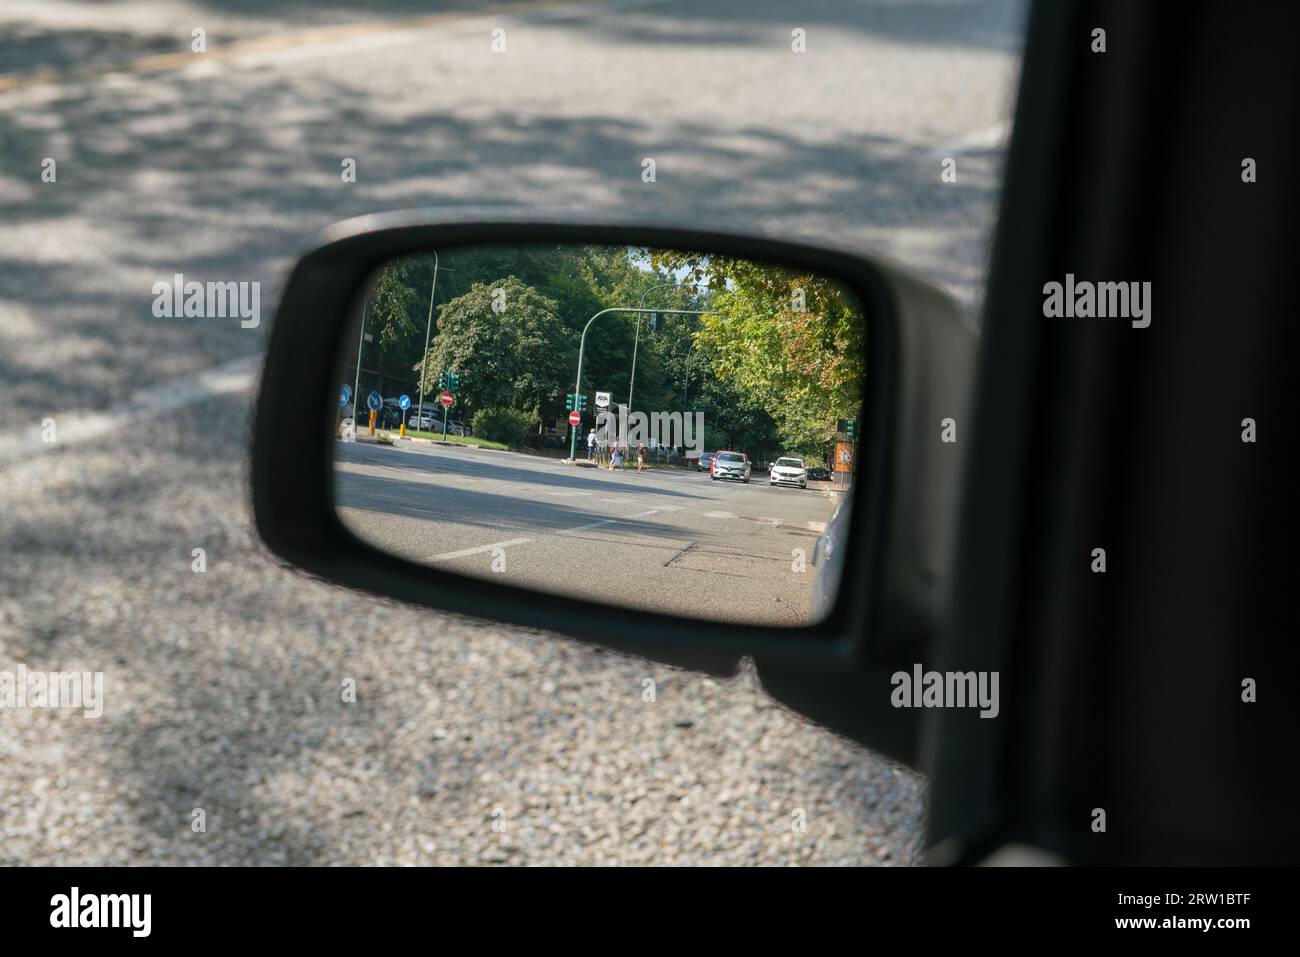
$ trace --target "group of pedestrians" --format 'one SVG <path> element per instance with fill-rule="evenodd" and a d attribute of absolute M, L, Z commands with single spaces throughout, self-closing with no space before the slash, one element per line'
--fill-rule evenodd
<path fill-rule="evenodd" d="M 607 470 L 624 469 L 624 457 L 622 448 L 615 444 L 610 447 L 610 460 Z M 596 431 L 593 427 L 588 434 L 587 439 L 588 461 L 596 461 L 597 439 Z M 637 471 L 642 473 L 645 469 L 645 465 L 648 449 L 644 444 L 640 444 L 637 450 Z"/>

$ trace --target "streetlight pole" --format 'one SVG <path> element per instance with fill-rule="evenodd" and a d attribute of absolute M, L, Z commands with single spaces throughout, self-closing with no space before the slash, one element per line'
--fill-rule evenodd
<path fill-rule="evenodd" d="M 361 325 L 358 344 L 358 350 L 352 402 L 352 415 L 355 425 L 355 417 L 356 403 L 358 399 L 359 385 L 359 375 L 361 360 L 362 347 L 364 340 L 364 326 L 366 313 L 368 305 L 368 295 L 366 299 L 363 303 L 363 312 L 361 320 Z"/>
<path fill-rule="evenodd" d="M 599 311 L 590 318 L 584 328 L 581 338 L 574 392 L 575 409 L 578 403 L 577 398 L 580 393 L 582 366 L 585 354 L 585 342 L 589 328 L 596 319 L 608 313 L 619 312 L 642 314 L 649 312 L 701 315 L 706 314 L 707 310 L 656 309 L 650 310 L 642 308 L 620 307 L 611 307 Z M 577 426 L 571 426 L 571 453 L 570 462 L 576 458 L 576 444 Z"/>
<path fill-rule="evenodd" d="M 417 427 L 422 421 L 422 408 L 425 385 L 425 377 L 432 316 L 439 263 L 438 254 L 435 249 L 433 252 L 435 261 L 426 329 L 426 337 L 420 372 L 420 379 L 418 386 Z"/>

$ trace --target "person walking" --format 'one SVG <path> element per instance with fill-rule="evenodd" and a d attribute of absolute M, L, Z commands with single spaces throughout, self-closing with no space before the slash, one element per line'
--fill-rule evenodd
<path fill-rule="evenodd" d="M 609 470 L 619 469 L 623 469 L 622 455 L 620 447 L 614 444 L 611 448 L 611 456 Z"/>
<path fill-rule="evenodd" d="M 643 472 L 645 468 L 645 461 L 648 450 L 644 444 L 638 446 L 637 463 L 637 472 Z"/>
<path fill-rule="evenodd" d="M 595 428 L 592 428 L 587 437 L 587 449 L 588 461 L 593 461 L 595 457 L 597 438 Z"/>

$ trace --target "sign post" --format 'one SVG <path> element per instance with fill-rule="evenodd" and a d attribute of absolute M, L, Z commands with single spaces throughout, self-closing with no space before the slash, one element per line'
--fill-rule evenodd
<path fill-rule="evenodd" d="M 400 426 L 399 434 L 402 438 L 406 436 L 406 415 L 411 403 L 410 397 L 404 394 L 398 398 L 398 405 L 402 412 L 402 418 Z"/>
<path fill-rule="evenodd" d="M 443 391 L 440 395 L 439 400 L 444 408 L 443 442 L 447 441 L 448 419 L 449 408 L 454 401 L 454 396 L 452 392 L 448 391 Z"/>
<path fill-rule="evenodd" d="M 336 416 L 336 436 L 340 436 L 342 432 L 342 426 L 344 415 L 342 410 L 347 406 L 351 398 L 351 389 L 345 384 L 342 385 L 339 395 L 339 410 Z"/>
<path fill-rule="evenodd" d="M 382 406 L 382 397 L 378 391 L 372 391 L 367 398 L 367 405 L 370 411 L 369 420 L 369 434 L 373 436 L 375 433 L 375 427 L 378 413 Z"/>

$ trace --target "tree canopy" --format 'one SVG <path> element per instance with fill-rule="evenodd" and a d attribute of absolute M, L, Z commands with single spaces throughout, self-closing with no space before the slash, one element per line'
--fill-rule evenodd
<path fill-rule="evenodd" d="M 834 438 L 837 421 L 860 412 L 866 329 L 856 303 L 835 283 L 822 277 L 738 259 L 680 252 L 608 246 L 534 245 L 452 249 L 440 259 L 435 290 L 432 254 L 395 260 L 378 273 L 368 296 L 363 366 L 432 396 L 438 391 L 438 373 L 454 370 L 461 377 L 456 409 L 463 417 L 485 408 L 521 410 L 540 420 L 563 417 L 565 395 L 572 390 L 582 329 L 594 314 L 608 307 L 696 310 L 704 315 L 611 313 L 592 323 L 585 347 L 583 392 L 609 391 L 616 406 L 631 397 L 634 411 L 703 411 L 707 448 L 734 448 L 764 459 L 783 453 L 821 456 Z M 431 292 L 434 306 L 428 356 L 423 353 Z"/>

